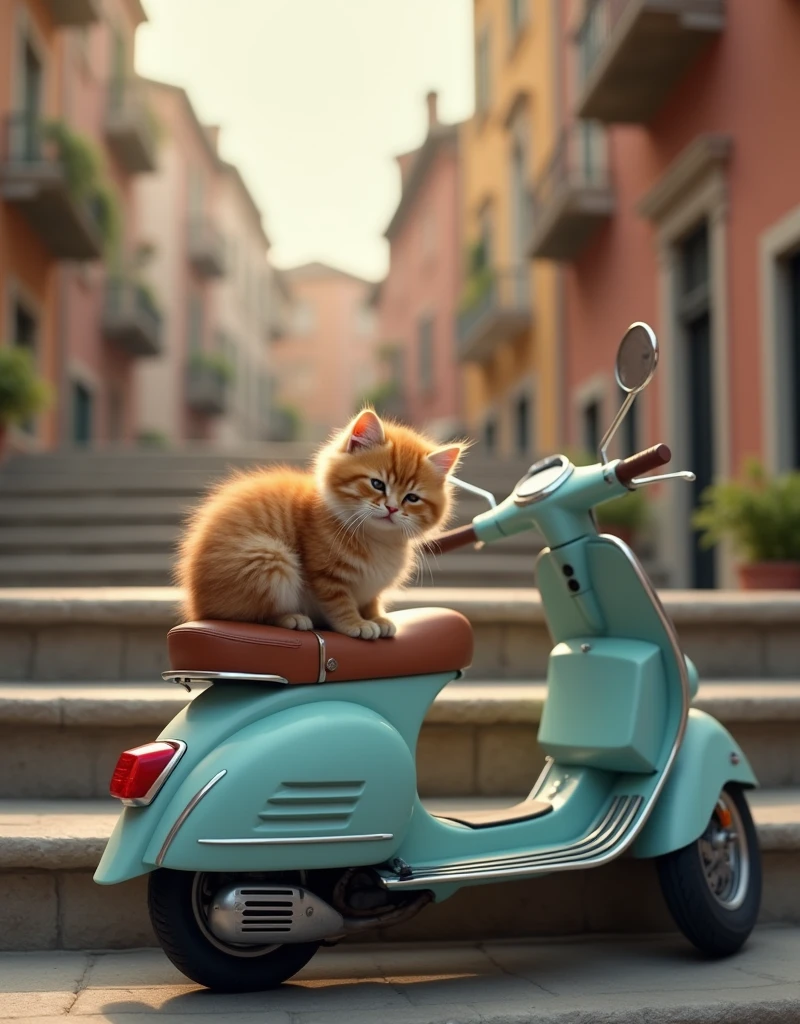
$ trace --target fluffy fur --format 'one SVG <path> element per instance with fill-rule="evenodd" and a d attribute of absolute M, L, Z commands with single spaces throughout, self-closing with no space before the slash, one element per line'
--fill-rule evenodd
<path fill-rule="evenodd" d="M 223 484 L 194 514 L 182 543 L 177 578 L 185 593 L 187 618 L 259 622 L 301 630 L 328 628 L 352 637 L 368 639 L 394 635 L 394 626 L 384 613 L 380 597 L 387 588 L 405 581 L 415 562 L 415 547 L 446 521 L 450 510 L 450 488 L 445 478 L 456 467 L 463 446 L 438 448 L 416 432 L 402 426 L 384 423 L 368 409 L 320 451 L 311 472 L 276 467 L 240 475 Z"/>

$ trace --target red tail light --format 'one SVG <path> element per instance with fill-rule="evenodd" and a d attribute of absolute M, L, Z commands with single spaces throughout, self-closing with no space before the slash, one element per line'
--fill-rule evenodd
<path fill-rule="evenodd" d="M 154 742 L 123 752 L 118 761 L 110 782 L 110 794 L 127 805 L 136 806 L 146 806 L 151 803 L 186 749 L 186 745 L 181 741 L 168 740 Z"/>

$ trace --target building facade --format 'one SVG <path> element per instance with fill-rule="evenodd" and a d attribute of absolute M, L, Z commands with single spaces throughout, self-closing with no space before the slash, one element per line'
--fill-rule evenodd
<path fill-rule="evenodd" d="M 427 96 L 427 134 L 421 147 L 397 158 L 401 181 L 401 198 L 385 234 L 390 246 L 390 268 L 376 295 L 377 329 L 385 371 L 385 404 L 400 417 L 440 439 L 449 439 L 460 432 L 460 383 L 458 378 L 455 328 L 461 285 L 461 197 L 459 167 L 459 125 L 442 125 L 438 118 L 436 93 Z"/>
<path fill-rule="evenodd" d="M 557 439 L 560 370 L 556 343 L 558 310 L 557 271 L 547 264 L 533 264 L 530 259 L 532 221 L 531 188 L 552 150 L 555 120 L 552 98 L 554 86 L 553 38 L 557 4 L 548 0 L 474 0 L 476 111 L 462 131 L 462 219 L 464 283 L 457 325 L 459 357 L 463 367 L 464 411 L 468 431 L 487 449 L 503 457 L 526 456 L 552 449 Z"/>
<path fill-rule="evenodd" d="M 0 342 L 29 347 L 41 374 L 50 382 L 57 401 L 47 413 L 13 433 L 12 445 L 23 450 L 66 444 L 91 444 L 131 440 L 134 420 L 133 380 L 135 363 L 160 345 L 160 319 L 137 289 L 134 261 L 137 243 L 137 214 L 133 186 L 136 177 L 156 168 L 157 137 L 133 69 L 136 28 L 146 19 L 139 0 L 7 0 L 0 10 L 0 113 L 3 133 L 0 168 Z"/>
<path fill-rule="evenodd" d="M 800 466 L 800 184 L 794 170 L 800 158 L 800 138 L 788 128 L 800 86 L 800 10 L 796 4 L 773 0 L 753 5 L 746 0 L 681 0 L 667 12 L 637 0 L 560 4 L 559 91 L 555 108 L 564 138 L 580 139 L 580 159 L 566 166 L 546 205 L 551 231 L 538 239 L 537 258 L 564 266 L 567 429 L 570 442 L 590 448 L 619 403 L 612 367 L 617 342 L 630 322 L 643 319 L 653 325 L 661 341 L 661 365 L 654 385 L 636 402 L 637 414 L 621 443 L 626 450 L 665 440 L 673 450 L 673 467 L 696 472 L 697 484 L 664 486 L 653 496 L 661 558 L 672 585 L 706 587 L 733 583 L 732 562 L 725 551 L 701 551 L 689 520 L 705 486 L 739 473 L 746 458 L 755 454 L 774 472 Z"/>
<path fill-rule="evenodd" d="M 370 301 L 374 283 L 322 263 L 311 263 L 282 271 L 292 295 L 292 321 L 286 334 L 273 342 L 270 360 L 274 380 L 276 417 L 293 426 L 282 435 L 317 443 L 346 423 L 370 395 L 378 380 L 375 314 Z"/>

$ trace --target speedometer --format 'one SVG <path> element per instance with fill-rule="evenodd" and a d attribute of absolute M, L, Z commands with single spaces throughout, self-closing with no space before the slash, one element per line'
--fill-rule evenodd
<path fill-rule="evenodd" d="M 571 475 L 574 469 L 573 464 L 564 455 L 555 455 L 544 459 L 534 464 L 516 486 L 514 493 L 515 504 L 523 505 L 542 500 L 556 491 Z"/>

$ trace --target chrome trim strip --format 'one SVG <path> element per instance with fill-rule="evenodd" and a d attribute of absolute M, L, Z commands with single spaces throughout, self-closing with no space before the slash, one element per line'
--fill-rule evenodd
<path fill-rule="evenodd" d="M 192 797 L 174 823 L 164 841 L 155 860 L 156 867 L 161 867 L 168 851 L 178 832 L 194 809 L 213 787 L 228 773 L 224 768 L 211 779 Z"/>
<path fill-rule="evenodd" d="M 218 846 L 260 846 L 333 843 L 385 841 L 395 838 L 392 833 L 375 834 L 324 836 L 297 837 L 257 838 L 223 839 L 197 839 L 198 844 Z"/>
<path fill-rule="evenodd" d="M 601 866 L 625 852 L 639 835 L 653 810 L 672 769 L 685 733 L 691 699 L 686 661 L 675 630 L 651 582 L 633 553 L 623 541 L 609 535 L 599 535 L 602 540 L 618 547 L 629 561 L 652 604 L 666 633 L 674 654 L 681 687 L 681 704 L 680 719 L 674 740 L 660 776 L 647 800 L 640 796 L 628 798 L 620 830 L 613 839 L 588 856 L 570 854 L 575 847 L 563 848 L 562 858 L 542 861 L 538 858 L 552 856 L 551 850 L 528 855 L 528 866 L 495 868 L 479 870 L 468 862 L 443 869 L 432 868 L 425 874 L 419 873 L 406 880 L 381 873 L 381 881 L 387 889 L 412 888 L 442 880 L 448 882 L 462 882 L 480 879 L 511 877 L 560 870 L 573 870 L 585 867 Z M 549 553 L 550 549 L 544 548 L 536 562 Z M 442 875 L 438 872 L 451 869 L 460 872 Z M 510 861 L 516 864 L 520 855 Z M 583 839 L 576 847 L 585 844 Z"/>
<path fill-rule="evenodd" d="M 318 633 L 314 632 L 313 634 L 317 639 L 319 647 L 319 670 L 317 683 L 324 683 L 326 680 L 326 668 L 327 660 L 325 639 Z"/>
<path fill-rule="evenodd" d="M 534 800 L 543 787 L 546 780 L 550 772 L 554 765 L 554 760 L 552 756 L 546 754 L 545 763 L 539 776 L 533 786 L 529 794 L 527 800 Z"/>
<path fill-rule="evenodd" d="M 149 806 L 172 772 L 187 749 L 187 744 L 183 740 L 169 739 L 154 741 L 175 745 L 175 751 L 170 761 L 148 790 L 144 797 L 138 798 L 122 798 L 121 803 L 126 806 L 139 807 Z"/>
<path fill-rule="evenodd" d="M 184 685 L 190 682 L 201 682 L 205 681 L 212 682 L 216 680 L 269 683 L 273 683 L 277 685 L 288 685 L 288 680 L 284 677 L 276 675 L 229 672 L 217 672 L 205 670 L 183 670 L 162 672 L 162 679 L 169 682 L 174 682 Z"/>

